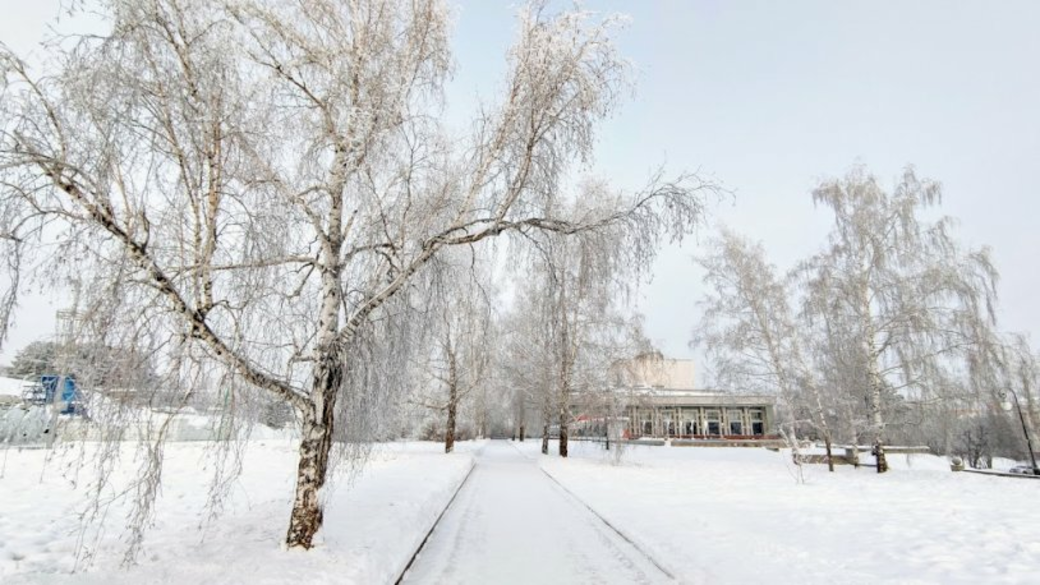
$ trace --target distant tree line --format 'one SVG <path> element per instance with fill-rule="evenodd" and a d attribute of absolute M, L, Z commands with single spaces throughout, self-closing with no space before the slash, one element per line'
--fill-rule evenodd
<path fill-rule="evenodd" d="M 113 347 L 102 344 L 80 343 L 60 343 L 53 341 L 39 340 L 30 343 L 16 353 L 6 371 L 6 376 L 28 380 L 37 380 L 42 374 L 72 375 L 82 384 L 109 389 L 136 386 L 155 378 L 154 369 L 149 360 L 131 349 Z"/>
<path fill-rule="evenodd" d="M 939 183 L 920 178 L 908 167 L 892 189 L 885 189 L 877 178 L 858 166 L 843 178 L 824 182 L 812 192 L 813 202 L 831 212 L 833 224 L 819 252 L 783 272 L 768 261 L 763 245 L 723 228 L 700 259 L 709 289 L 703 300 L 704 316 L 695 330 L 693 343 L 706 349 L 719 386 L 778 395 L 782 414 L 781 429 L 791 436 L 872 446 L 877 472 L 887 471 L 885 444 L 925 444 L 937 453 L 963 455 L 976 466 L 995 456 L 1025 457 L 1025 433 L 1015 430 L 1018 414 L 1005 411 L 1017 395 L 1029 432 L 1035 429 L 1036 359 L 1024 336 L 1002 333 L 996 323 L 998 274 L 987 249 L 964 248 L 955 236 L 952 217 L 931 218 L 942 199 Z"/>

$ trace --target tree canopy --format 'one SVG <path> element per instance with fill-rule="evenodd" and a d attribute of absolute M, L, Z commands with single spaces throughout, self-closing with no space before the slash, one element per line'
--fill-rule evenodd
<path fill-rule="evenodd" d="M 616 21 L 576 9 L 555 11 L 536 1 L 519 10 L 517 39 L 508 53 L 500 96 L 473 113 L 468 132 L 460 135 L 443 122 L 443 90 L 451 68 L 449 4 L 441 0 L 331 0 L 283 1 L 102 0 L 98 5 L 112 31 L 53 47 L 56 68 L 39 74 L 7 49 L 0 49 L 0 239 L 12 285 L 0 305 L 0 342 L 22 283 L 57 275 L 81 281 L 82 335 L 154 356 L 169 387 L 182 388 L 184 397 L 215 387 L 242 395 L 260 391 L 295 408 L 300 423 L 301 442 L 296 497 L 287 538 L 290 546 L 309 547 L 322 519 L 320 493 L 328 473 L 333 436 L 370 438 L 407 373 L 396 365 L 421 343 L 416 317 L 442 251 L 506 234 L 521 243 L 538 231 L 588 239 L 607 232 L 626 243 L 620 248 L 630 265 L 648 266 L 660 241 L 680 238 L 694 228 L 702 215 L 698 191 L 712 188 L 691 175 L 653 176 L 639 193 L 620 193 L 597 181 L 571 186 L 565 178 L 592 157 L 597 125 L 615 110 L 629 70 L 612 39 Z M 571 199 L 595 204 L 564 206 Z"/>

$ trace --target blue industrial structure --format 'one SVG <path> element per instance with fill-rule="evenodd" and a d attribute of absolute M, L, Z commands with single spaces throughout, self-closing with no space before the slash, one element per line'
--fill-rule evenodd
<path fill-rule="evenodd" d="M 45 374 L 40 376 L 39 382 L 28 388 L 23 395 L 26 402 L 38 405 L 53 404 L 57 400 L 61 414 L 76 415 L 85 415 L 85 410 L 83 398 L 73 375 L 63 376 L 52 374 Z"/>

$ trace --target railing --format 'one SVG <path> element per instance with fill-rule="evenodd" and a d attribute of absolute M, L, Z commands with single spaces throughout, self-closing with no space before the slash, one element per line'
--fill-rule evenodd
<path fill-rule="evenodd" d="M 730 434 L 724 435 L 681 434 L 674 434 L 665 436 L 643 435 L 631 435 L 632 439 L 646 438 L 661 439 L 701 440 L 730 440 L 751 441 L 756 440 L 771 441 L 780 439 L 779 435 L 734 435 Z"/>

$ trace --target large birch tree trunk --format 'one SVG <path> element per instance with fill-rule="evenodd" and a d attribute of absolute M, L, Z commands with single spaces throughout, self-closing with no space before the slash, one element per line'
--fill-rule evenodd
<path fill-rule="evenodd" d="M 569 396 L 570 386 L 569 382 L 570 370 L 569 357 L 570 349 L 565 347 L 567 352 L 561 372 L 560 385 L 560 395 L 558 399 L 559 408 L 558 413 L 559 437 L 559 447 L 558 452 L 561 457 L 568 457 L 569 440 Z M 568 337 L 564 336 L 565 342 Z"/>
<path fill-rule="evenodd" d="M 312 548 L 314 536 L 322 525 L 323 513 L 320 497 L 320 491 L 324 485 L 329 467 L 329 455 L 331 450 L 334 425 L 334 413 L 336 398 L 344 373 L 343 365 L 331 354 L 320 363 L 315 373 L 315 395 L 312 408 L 302 412 L 302 427 L 295 497 L 286 542 L 289 547 Z"/>
<path fill-rule="evenodd" d="M 457 401 L 455 389 L 453 387 L 451 400 L 448 405 L 447 420 L 445 435 L 445 453 L 452 453 L 454 448 L 456 431 Z"/>
<path fill-rule="evenodd" d="M 558 399 L 559 408 L 558 413 L 559 437 L 559 447 L 558 452 L 561 457 L 567 457 L 569 452 L 569 396 L 570 386 L 569 382 L 570 370 L 569 363 L 566 357 L 564 365 L 561 371 L 560 388 L 560 395 Z"/>
<path fill-rule="evenodd" d="M 334 260 L 339 254 L 340 240 L 334 236 L 326 246 L 326 258 L 329 264 L 322 272 L 322 302 L 318 319 L 318 331 L 317 360 L 314 367 L 312 387 L 309 404 L 301 409 L 302 425 L 296 491 L 286 541 L 288 548 L 312 548 L 314 534 L 322 527 L 323 515 L 320 493 L 328 473 L 334 426 L 336 400 L 344 381 L 345 364 L 336 339 L 339 333 L 341 300 L 340 267 Z M 330 225 L 335 231 L 340 228 L 340 208 L 337 199 L 330 217 Z"/>
<path fill-rule="evenodd" d="M 874 436 L 873 447 L 873 453 L 876 459 L 876 467 L 877 473 L 886 473 L 888 469 L 883 442 L 884 423 L 882 411 L 882 387 L 881 378 L 877 369 L 876 346 L 873 335 L 868 335 L 868 380 L 870 392 L 870 403 L 871 417 Z"/>
<path fill-rule="evenodd" d="M 567 279 L 565 275 L 559 282 L 560 287 L 557 311 L 559 322 L 560 365 L 558 387 L 559 394 L 557 398 L 558 412 L 559 437 L 558 454 L 562 457 L 568 457 L 568 436 L 570 379 L 572 374 L 573 358 L 570 315 L 571 307 L 568 306 L 568 298 Z"/>

